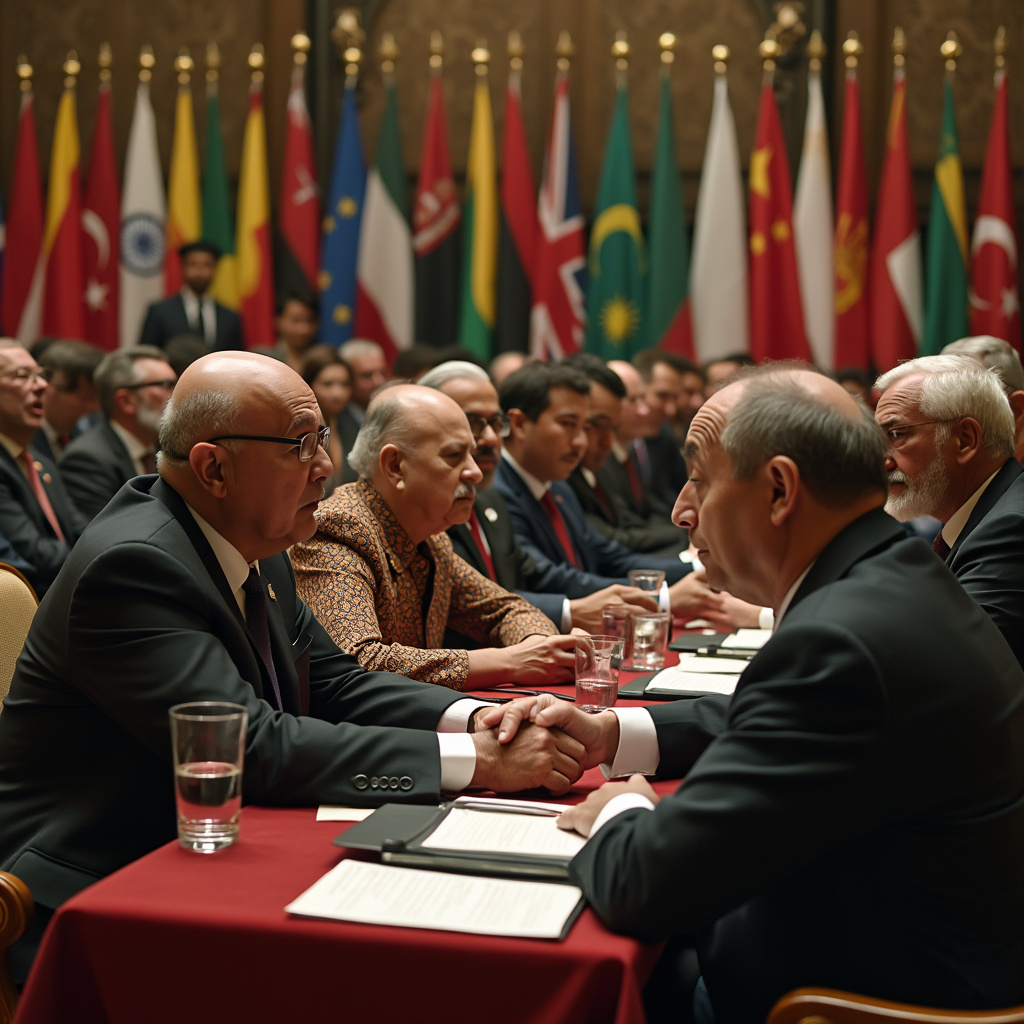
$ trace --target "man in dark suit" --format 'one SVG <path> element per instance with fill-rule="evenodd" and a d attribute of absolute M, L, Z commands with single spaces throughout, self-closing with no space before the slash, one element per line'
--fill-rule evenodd
<path fill-rule="evenodd" d="M 85 521 L 68 496 L 55 466 L 50 460 L 31 451 L 28 446 L 43 423 L 43 396 L 48 386 L 45 374 L 30 354 L 15 341 L 1 339 L 0 344 L 0 532 L 24 564 L 20 566 L 38 594 L 42 595 L 52 582 L 85 525 Z"/>
<path fill-rule="evenodd" d="M 699 1021 L 759 1024 L 779 997 L 798 986 L 824 986 L 909 1003 L 980 1010 L 1024 1002 L 1024 674 L 996 628 L 928 549 L 885 515 L 884 437 L 867 412 L 836 383 L 812 371 L 767 370 L 722 389 L 695 415 L 686 442 L 691 475 L 676 504 L 675 519 L 689 529 L 712 584 L 776 610 L 776 633 L 744 671 L 734 695 L 588 716 L 546 709 L 535 718 L 544 725 L 560 721 L 587 744 L 590 761 L 610 763 L 612 775 L 640 772 L 687 777 L 675 794 L 659 798 L 641 776 L 603 786 L 559 821 L 591 837 L 570 872 L 608 926 L 644 939 L 696 943 L 702 979 L 696 994 Z"/>
<path fill-rule="evenodd" d="M 201 240 L 182 246 L 179 250 L 182 276 L 185 282 L 179 294 L 149 305 L 137 344 L 164 348 L 172 338 L 186 333 L 200 336 L 213 350 L 234 350 L 244 348 L 240 315 L 215 301 L 209 290 L 214 278 L 221 251 L 215 244 Z"/>
<path fill-rule="evenodd" d="M 57 462 L 70 441 L 80 434 L 98 408 L 98 401 L 92 375 L 105 354 L 96 346 L 83 341 L 53 340 L 42 349 L 37 358 L 40 366 L 48 375 L 49 386 L 43 394 L 44 423 L 33 439 L 30 446 L 35 453 L 53 462 Z"/>
<path fill-rule="evenodd" d="M 881 376 L 875 385 L 882 393 L 874 415 L 890 441 L 886 461 L 890 491 L 886 509 L 899 520 L 931 515 L 944 525 L 932 545 L 967 591 L 990 616 L 1024 666 L 1024 470 L 1014 457 L 1014 418 L 998 376 L 966 355 L 937 355 L 910 360 Z"/>
<path fill-rule="evenodd" d="M 94 378 L 103 414 L 102 421 L 71 442 L 57 465 L 62 479 L 77 508 L 89 519 L 95 517 L 125 482 L 133 477 L 153 471 L 161 416 L 171 396 L 177 377 L 171 366 L 165 361 L 161 350 L 146 345 L 107 354 L 96 370 Z"/>
<path fill-rule="evenodd" d="M 249 714 L 242 799 L 248 803 L 308 806 L 323 802 L 371 806 L 386 800 L 428 803 L 471 783 L 508 791 L 542 785 L 563 792 L 578 775 L 583 748 L 560 733 L 533 729 L 518 734 L 512 750 L 489 732 L 472 730 L 480 707 L 450 691 L 387 673 L 368 673 L 335 645 L 299 598 L 284 548 L 313 534 L 315 513 L 331 468 L 314 395 L 297 374 L 276 360 L 248 353 L 214 353 L 184 372 L 161 429 L 160 475 L 135 478 L 93 521 L 32 625 L 0 722 L 0 866 L 27 881 L 39 907 L 52 909 L 94 881 L 175 836 L 168 707 L 178 702 L 208 699 L 244 704 Z"/>

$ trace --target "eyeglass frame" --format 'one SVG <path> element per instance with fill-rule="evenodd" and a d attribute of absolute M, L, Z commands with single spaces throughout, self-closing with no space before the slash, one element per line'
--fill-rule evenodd
<path fill-rule="evenodd" d="M 488 419 L 478 414 L 466 412 L 466 415 L 474 441 L 480 441 L 487 427 L 490 427 L 499 438 L 504 439 L 511 435 L 511 423 L 506 413 L 500 412 Z M 474 428 L 474 422 L 480 424 L 479 431 Z"/>
<path fill-rule="evenodd" d="M 27 384 L 31 386 L 36 380 L 42 380 L 49 385 L 55 372 L 49 367 L 40 367 L 33 371 L 25 367 L 18 367 L 0 373 L 0 378 L 10 378 L 20 386 Z"/>
<path fill-rule="evenodd" d="M 247 441 L 251 440 L 287 444 L 298 448 L 298 459 L 300 463 L 305 463 L 310 461 L 315 457 L 318 447 L 327 451 L 332 429 L 328 426 L 323 426 L 314 432 L 308 432 L 297 438 L 291 438 L 260 435 L 224 435 L 212 438 L 203 443 L 217 444 L 230 440 Z M 313 436 L 316 440 L 308 454 L 304 456 L 302 450 L 303 444 L 309 444 L 306 439 Z"/>
<path fill-rule="evenodd" d="M 161 379 L 161 380 L 141 382 L 137 383 L 121 385 L 119 389 L 130 390 L 138 390 L 147 387 L 158 387 L 165 390 L 172 390 L 176 387 L 177 381 L 168 379 Z"/>
<path fill-rule="evenodd" d="M 882 428 L 886 438 L 888 450 L 893 451 L 900 451 L 910 439 L 909 435 L 894 441 L 891 435 L 893 431 L 910 431 L 919 427 L 949 423 L 954 422 L 956 418 L 946 418 L 929 421 L 923 421 L 916 423 L 894 423 Z"/>

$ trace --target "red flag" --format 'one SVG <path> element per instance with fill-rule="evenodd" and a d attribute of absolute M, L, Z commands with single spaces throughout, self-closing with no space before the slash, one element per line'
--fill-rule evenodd
<path fill-rule="evenodd" d="M 34 116 L 33 92 L 28 88 L 22 95 L 9 207 L 7 212 L 5 261 L 1 302 L 3 335 L 16 338 L 26 346 L 39 337 L 45 264 L 41 259 L 44 219 L 43 197 Z"/>
<path fill-rule="evenodd" d="M 872 362 L 875 370 L 881 373 L 893 367 L 901 360 L 916 357 L 923 326 L 923 298 L 920 238 L 913 199 L 906 124 L 904 71 L 900 66 L 894 70 L 894 89 L 887 135 L 887 147 L 877 201 L 874 234 L 869 266 L 869 282 Z"/>
<path fill-rule="evenodd" d="M 1021 347 L 1020 305 L 1017 280 L 1018 272 L 1018 240 L 1013 195 L 1007 104 L 1007 84 L 1005 68 L 996 72 L 996 92 L 971 251 L 972 263 L 970 306 L 971 333 L 975 335 L 991 335 L 1006 340 L 1019 351 Z"/>
<path fill-rule="evenodd" d="M 320 227 L 320 206 L 311 128 L 305 96 L 305 64 L 296 64 L 293 69 L 291 85 L 287 106 L 287 125 L 279 204 L 279 225 L 284 244 L 283 263 L 281 270 L 283 284 L 300 282 L 288 279 L 301 278 L 301 283 L 311 295 L 315 294 L 319 269 Z"/>
<path fill-rule="evenodd" d="M 810 361 L 810 347 L 805 332 L 793 235 L 791 182 L 781 125 L 770 79 L 766 78 L 762 88 L 754 150 L 750 163 L 749 197 L 751 316 L 751 355 L 757 360 L 797 359 Z"/>
<path fill-rule="evenodd" d="M 856 366 L 866 370 L 870 367 L 869 321 L 867 282 L 869 244 L 868 203 L 862 137 L 859 82 L 855 70 L 847 71 L 845 90 L 845 108 L 837 187 L 837 211 L 835 237 L 835 368 Z"/>
<path fill-rule="evenodd" d="M 108 81 L 100 84 L 99 98 L 82 215 L 83 238 L 83 270 L 85 283 L 86 325 L 86 339 L 102 348 L 112 350 L 118 348 L 118 314 L 120 194 L 111 126 L 110 105 L 111 86 Z"/>

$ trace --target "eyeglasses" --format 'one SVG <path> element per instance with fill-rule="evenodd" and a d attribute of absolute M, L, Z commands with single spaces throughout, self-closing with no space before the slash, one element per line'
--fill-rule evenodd
<path fill-rule="evenodd" d="M 154 387 L 166 390 L 173 390 L 176 385 L 176 380 L 166 379 L 162 380 L 143 382 L 125 385 L 121 386 L 126 390 L 136 390 L 148 387 Z"/>
<path fill-rule="evenodd" d="M 912 431 L 919 427 L 942 424 L 952 422 L 950 418 L 931 421 L 926 421 L 910 424 L 894 424 L 884 429 L 890 450 L 900 450 L 910 439 Z"/>
<path fill-rule="evenodd" d="M 36 380 L 41 380 L 48 383 L 52 378 L 53 371 L 47 368 L 40 368 L 33 370 L 26 367 L 20 367 L 11 371 L 0 373 L 0 377 L 8 378 L 14 381 L 17 386 L 22 386 L 34 384 Z"/>
<path fill-rule="evenodd" d="M 472 435 L 475 440 L 480 440 L 488 426 L 501 438 L 507 438 L 511 432 L 511 426 L 508 417 L 503 413 L 498 413 L 488 419 L 473 413 L 466 413 Z"/>
<path fill-rule="evenodd" d="M 313 459 L 319 446 L 327 450 L 331 432 L 329 427 L 323 426 L 318 431 L 307 433 L 298 438 L 292 438 L 255 435 L 225 435 L 209 439 L 208 443 L 214 444 L 230 440 L 252 440 L 290 445 L 298 449 L 298 458 L 300 462 L 307 462 Z"/>

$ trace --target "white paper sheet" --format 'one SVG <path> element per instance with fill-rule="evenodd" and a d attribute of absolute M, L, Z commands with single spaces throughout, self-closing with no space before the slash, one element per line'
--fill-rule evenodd
<path fill-rule="evenodd" d="M 729 694 L 734 693 L 740 674 L 705 673 L 687 672 L 673 667 L 656 674 L 648 685 L 645 692 L 654 694 L 661 693 L 666 694 L 695 692 Z"/>
<path fill-rule="evenodd" d="M 288 913 L 362 923 L 443 930 L 480 934 L 557 940 L 583 894 L 578 888 L 566 885 L 448 874 L 345 859 L 285 908 Z"/>
<path fill-rule="evenodd" d="M 721 645 L 722 650 L 738 649 L 743 650 L 759 650 L 771 638 L 772 630 L 746 628 L 738 630 L 726 638 Z"/>
<path fill-rule="evenodd" d="M 375 808 L 353 808 L 340 806 L 322 805 L 317 810 L 316 821 L 362 821 L 372 813 Z"/>
<path fill-rule="evenodd" d="M 689 672 L 705 674 L 714 674 L 737 675 L 739 667 L 737 659 L 684 653 L 679 656 L 678 665 L 666 670 L 670 671 L 676 669 L 683 672 Z"/>
<path fill-rule="evenodd" d="M 573 857 L 587 841 L 583 836 L 557 828 L 555 817 L 496 811 L 474 810 L 454 807 L 433 831 L 420 845 L 425 848 L 508 854 Z"/>

